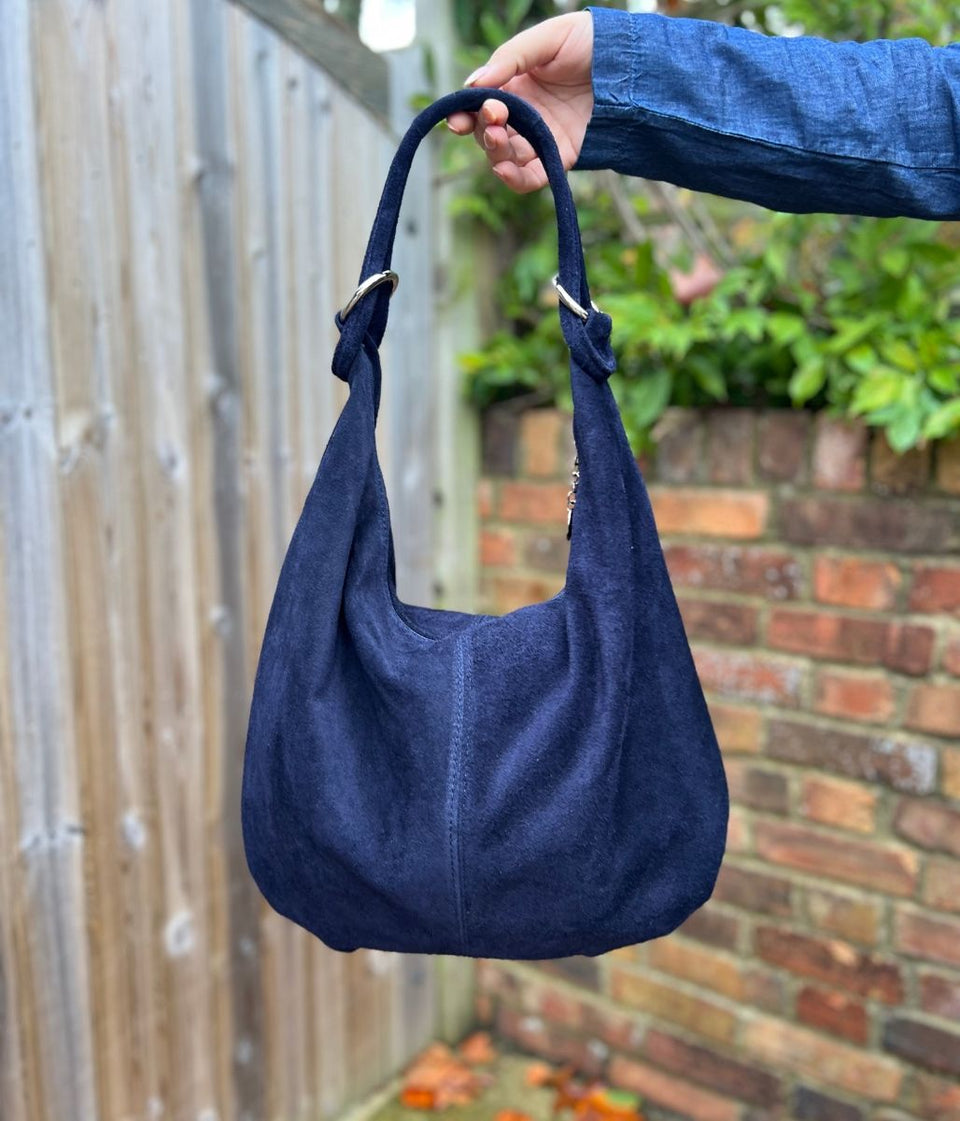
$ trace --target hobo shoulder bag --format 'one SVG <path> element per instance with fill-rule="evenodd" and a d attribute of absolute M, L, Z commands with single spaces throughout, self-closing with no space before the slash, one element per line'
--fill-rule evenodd
<path fill-rule="evenodd" d="M 340 952 L 359 948 L 511 959 L 594 955 L 670 933 L 711 896 L 725 847 L 729 798 L 722 761 L 663 557 L 647 492 L 607 379 L 614 368 L 609 319 L 590 300 L 575 207 L 553 136 L 532 106 L 504 91 L 480 88 L 450 93 L 419 114 L 400 143 L 388 174 L 354 297 L 335 317 L 340 334 L 331 367 L 350 387 L 285 555 L 263 640 L 251 706 L 242 782 L 242 828 L 248 868 L 271 906 Z M 560 321 L 570 356 L 574 439 L 580 471 L 564 588 L 552 598 L 497 616 L 415 606 L 398 600 L 388 499 L 374 441 L 382 381 L 378 350 L 388 318 L 391 255 L 403 190 L 415 149 L 432 127 L 457 110 L 477 111 L 488 96 L 507 104 L 510 124 L 534 146 L 548 174 L 558 222 Z"/>

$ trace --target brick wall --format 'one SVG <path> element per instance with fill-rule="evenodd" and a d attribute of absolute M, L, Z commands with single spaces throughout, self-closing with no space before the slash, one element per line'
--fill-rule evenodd
<path fill-rule="evenodd" d="M 834 1121 L 959 1121 L 960 1101 L 960 445 L 899 458 L 862 427 L 790 411 L 674 410 L 663 419 L 656 456 L 643 464 L 665 552 L 725 759 L 732 800 L 727 855 L 712 899 L 671 936 L 602 956 L 540 963 L 479 962 L 478 1014 L 524 1048 L 641 1093 L 651 1115 L 672 1114 L 704 1121 L 756 1121 L 772 1117 Z M 499 612 L 552 596 L 562 585 L 566 563 L 565 498 L 573 455 L 569 416 L 545 408 L 518 414 L 500 406 L 484 419 L 484 474 L 479 487 L 483 610 Z"/>

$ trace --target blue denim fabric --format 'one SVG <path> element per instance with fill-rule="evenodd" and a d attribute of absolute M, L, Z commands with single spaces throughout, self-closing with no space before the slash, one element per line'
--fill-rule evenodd
<path fill-rule="evenodd" d="M 824 212 L 945 219 L 960 219 L 960 44 L 938 48 L 918 39 L 835 42 L 810 37 L 776 38 L 707 21 L 590 7 L 594 23 L 593 85 L 595 104 L 576 168 L 606 168 L 792 212 Z"/>

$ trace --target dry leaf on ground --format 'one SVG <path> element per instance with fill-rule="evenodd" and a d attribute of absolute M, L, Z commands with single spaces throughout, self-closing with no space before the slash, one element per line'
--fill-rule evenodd
<path fill-rule="evenodd" d="M 498 1053 L 492 1044 L 489 1031 L 476 1031 L 459 1045 L 458 1051 L 463 1060 L 472 1065 L 484 1064 L 492 1062 L 498 1057 Z"/>
<path fill-rule="evenodd" d="M 465 1105 L 474 1100 L 484 1088 L 493 1081 L 492 1075 L 472 1070 L 467 1064 L 444 1043 L 438 1042 L 430 1045 L 415 1059 L 405 1073 L 400 1095 L 402 1104 L 411 1108 L 440 1110 L 452 1105 Z"/>

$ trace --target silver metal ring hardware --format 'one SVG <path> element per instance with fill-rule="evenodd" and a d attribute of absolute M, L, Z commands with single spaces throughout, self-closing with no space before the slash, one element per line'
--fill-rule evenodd
<path fill-rule="evenodd" d="M 399 283 L 399 275 L 391 269 L 376 273 L 372 274 L 361 283 L 339 313 L 341 321 L 344 321 L 359 301 L 372 290 L 382 284 L 390 282 L 391 286 L 391 296 L 396 290 Z"/>
<path fill-rule="evenodd" d="M 588 318 L 589 313 L 575 300 L 571 296 L 559 283 L 559 273 L 553 276 L 552 282 L 557 292 L 561 303 L 562 303 L 584 321 Z M 591 306 L 596 313 L 600 311 L 595 302 L 591 299 Z"/>

